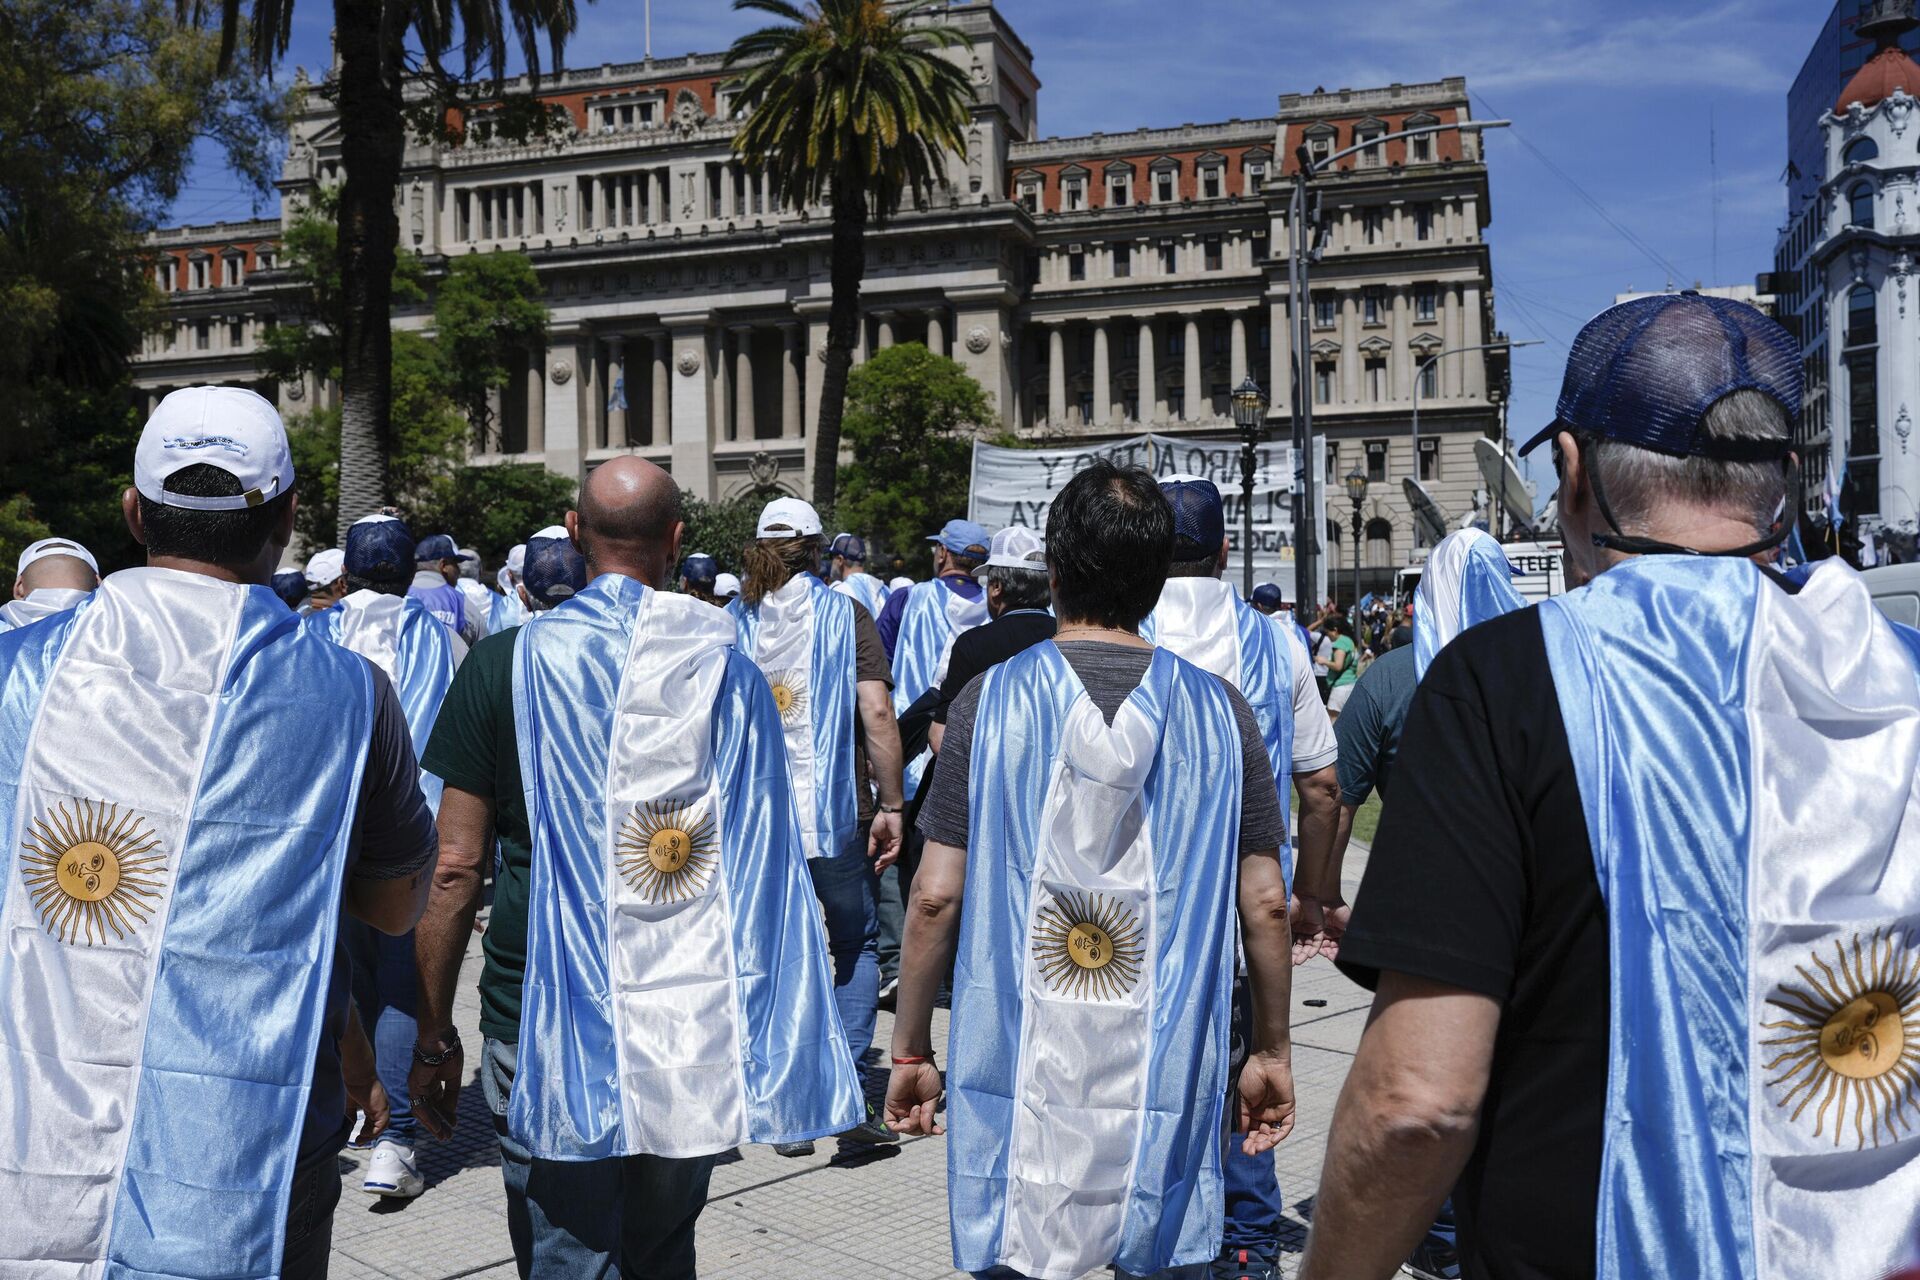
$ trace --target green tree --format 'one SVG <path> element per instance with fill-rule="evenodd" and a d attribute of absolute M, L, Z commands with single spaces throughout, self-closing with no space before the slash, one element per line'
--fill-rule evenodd
<path fill-rule="evenodd" d="M 545 340 L 548 318 L 536 272 L 525 253 L 493 252 L 455 258 L 434 293 L 435 326 L 452 397 L 464 409 L 472 427 L 476 447 L 484 451 L 501 443 L 491 410 L 489 394 L 508 386 L 512 364 L 524 365 L 524 350 Z"/>
<path fill-rule="evenodd" d="M 773 174 L 782 199 L 797 209 L 831 199 L 830 308 L 815 451 L 814 503 L 824 507 L 833 505 L 848 377 L 860 321 L 859 296 L 866 266 L 864 238 L 870 222 L 882 222 L 909 196 L 928 201 L 945 175 L 945 154 L 966 155 L 965 133 L 974 94 L 965 72 L 939 52 L 966 43 L 959 30 L 923 20 L 933 0 L 898 6 L 879 0 L 814 0 L 805 10 L 789 0 L 733 0 L 733 8 L 767 13 L 781 21 L 736 39 L 723 65 L 746 68 L 733 107 L 747 119 L 732 143 L 748 168 Z"/>
<path fill-rule="evenodd" d="M 281 239 L 280 265 L 297 284 L 281 304 L 280 314 L 263 334 L 262 366 L 279 381 L 292 381 L 309 374 L 338 383 L 342 376 L 342 338 L 348 318 L 339 265 L 337 218 L 339 188 L 325 188 L 290 220 Z M 426 300 L 425 269 L 418 255 L 408 250 L 395 256 L 390 296 L 398 302 L 417 303 Z"/>
<path fill-rule="evenodd" d="M 958 362 L 932 353 L 922 344 L 907 342 L 877 353 L 850 375 L 845 430 L 853 461 L 840 469 L 841 497 L 838 510 L 842 522 L 905 561 L 910 575 L 925 578 L 932 569 L 926 534 L 962 513 L 969 485 L 973 440 L 997 421 L 991 397 Z"/>
<path fill-rule="evenodd" d="M 342 373 L 341 506 L 346 511 L 374 509 L 392 493 L 388 464 L 393 432 L 391 297 L 400 229 L 393 195 L 398 185 L 408 127 L 438 133 L 464 122 L 463 107 L 501 96 L 510 43 L 525 62 L 532 88 L 538 88 L 545 44 L 556 66 L 577 19 L 575 0 L 331 0 L 337 74 L 319 89 L 337 105 L 345 179 L 338 205 L 338 255 L 344 323 L 339 335 Z M 253 67 L 265 72 L 286 53 L 294 19 L 295 0 L 252 0 L 243 24 L 241 0 L 176 0 L 181 19 L 196 24 L 218 17 L 223 67 L 243 42 Z M 487 127 L 522 136 L 548 128 L 555 117 L 528 93 L 494 113 Z"/>
<path fill-rule="evenodd" d="M 434 487 L 428 500 L 411 511 L 421 531 L 457 529 L 464 543 L 479 552 L 488 564 L 503 562 L 507 551 L 544 527 L 560 524 L 575 501 L 575 482 L 533 463 L 458 468 L 448 480 Z"/>

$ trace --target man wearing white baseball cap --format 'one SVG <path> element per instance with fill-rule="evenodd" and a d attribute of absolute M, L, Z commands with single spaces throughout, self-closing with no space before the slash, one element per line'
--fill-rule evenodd
<path fill-rule="evenodd" d="M 8 1150 L 61 1153 L 60 1176 L 0 1167 L 0 1272 L 54 1258 L 77 1270 L 150 1274 L 324 1277 L 350 1096 L 377 1130 L 387 1109 L 337 961 L 336 929 L 342 910 L 390 934 L 410 929 L 424 902 L 437 846 L 402 713 L 388 681 L 369 662 L 305 630 L 266 585 L 294 531 L 293 468 L 280 418 L 263 398 L 239 389 L 196 387 L 169 394 L 143 429 L 122 510 L 149 563 L 113 574 L 71 613 L 0 637 L 0 823 L 20 837 L 0 851 L 10 934 L 0 953 L 1 1097 L 11 1121 Z"/>
<path fill-rule="evenodd" d="M 488 634 L 493 635 L 524 623 L 530 615 L 520 586 L 528 547 L 523 543 L 511 547 L 496 579 L 499 594 L 493 599 L 487 616 Z"/>
<path fill-rule="evenodd" d="M 346 596 L 349 591 L 345 578 L 345 553 L 343 548 L 326 548 L 310 557 L 302 571 L 309 591 L 307 604 L 300 612 L 309 614 L 327 609 Z"/>
<path fill-rule="evenodd" d="M 73 608 L 99 584 L 98 565 L 91 553 L 76 541 L 46 537 L 27 546 L 19 556 L 13 600 L 0 609 L 0 634 Z"/>

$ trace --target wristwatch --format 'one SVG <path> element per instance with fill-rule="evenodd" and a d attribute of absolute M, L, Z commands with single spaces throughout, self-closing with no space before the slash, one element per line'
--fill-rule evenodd
<path fill-rule="evenodd" d="M 894 814 L 899 814 L 903 813 L 904 806 L 889 806 L 882 804 L 877 806 L 877 811 L 881 813 Z"/>
<path fill-rule="evenodd" d="M 424 1052 L 417 1043 L 413 1050 L 414 1058 L 421 1064 L 432 1067 L 440 1066 L 462 1048 L 457 1028 L 451 1028 L 443 1047 L 436 1053 Z"/>

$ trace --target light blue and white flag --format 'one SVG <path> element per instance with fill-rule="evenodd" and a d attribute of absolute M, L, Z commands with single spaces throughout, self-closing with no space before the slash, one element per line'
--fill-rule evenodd
<path fill-rule="evenodd" d="M 330 608 L 307 616 L 303 624 L 322 637 L 369 659 L 387 675 L 405 714 L 416 759 L 424 758 L 426 746 L 455 672 L 454 643 L 451 634 L 418 598 L 362 590 L 350 594 Z M 437 814 L 444 784 L 440 778 L 422 770 L 420 786 L 431 809 Z"/>
<path fill-rule="evenodd" d="M 831 585 L 833 590 L 847 595 L 862 604 L 871 616 L 877 619 L 884 607 L 890 593 L 886 584 L 872 574 L 861 572 L 850 574 L 842 580 Z"/>
<path fill-rule="evenodd" d="M 1512 585 L 1513 570 L 1498 542 L 1483 530 L 1467 529 L 1447 535 L 1431 551 L 1417 589 L 1414 615 L 1415 679 L 1422 677 L 1438 652 L 1459 633 L 1479 623 L 1526 606 L 1527 602 Z"/>
<path fill-rule="evenodd" d="M 944 582 L 939 579 L 911 586 L 901 617 L 893 656 L 895 714 L 901 714 L 926 691 L 942 682 L 954 639 L 963 632 L 989 621 L 985 596 L 971 601 Z M 933 754 L 929 748 L 907 763 L 904 772 L 905 798 L 911 802 Z"/>
<path fill-rule="evenodd" d="M 858 825 L 858 787 L 867 785 L 855 772 L 854 735 L 857 730 L 855 616 L 858 605 L 808 573 L 800 573 L 752 607 L 739 597 L 727 607 L 737 626 L 738 647 L 764 673 L 781 720 L 804 850 L 808 859 L 837 856 L 851 840 Z"/>
<path fill-rule="evenodd" d="M 1856 572 L 1833 558 L 1783 579 L 1741 559 L 1643 555 L 1540 607 L 1545 642 L 1573 760 L 1610 934 L 1610 1062 L 1599 1186 L 1597 1274 L 1613 1278 L 1882 1276 L 1920 1264 L 1920 636 L 1881 617 Z"/>
<path fill-rule="evenodd" d="M 1167 580 L 1155 608 L 1141 628 L 1141 637 L 1224 679 L 1240 691 L 1252 709 L 1271 762 L 1282 814 L 1289 812 L 1294 725 L 1293 690 L 1288 645 L 1272 619 L 1252 608 L 1224 581 L 1212 578 L 1174 577 Z M 1280 850 L 1283 874 L 1291 886 L 1293 861 L 1290 837 Z"/>
<path fill-rule="evenodd" d="M 1224 1211 L 1221 1176 L 1242 774 L 1241 741 L 1227 691 L 1218 679 L 1161 648 L 1110 726 L 1054 643 L 1044 642 L 991 669 L 983 681 L 977 724 L 996 727 L 995 749 L 973 755 L 967 876 L 956 970 L 949 1073 L 949 1199 L 956 1266 L 973 1272 L 1003 1266 L 1040 1280 L 1069 1280 L 1110 1261 L 1137 1275 L 1211 1259 L 1218 1248 Z"/>
<path fill-rule="evenodd" d="M 90 594 L 87 590 L 68 588 L 40 588 L 0 606 L 0 634 L 18 627 L 32 624 L 73 608 Z"/>
<path fill-rule="evenodd" d="M 309 634 L 271 591 L 164 569 L 136 568 L 112 575 L 69 616 L 0 637 L 0 956 L 0 1273 L 23 1276 L 271 1277 L 280 1271 L 290 1188 L 322 1030 L 355 800 L 375 708 L 368 663 Z"/>
<path fill-rule="evenodd" d="M 488 635 L 497 635 L 504 631 L 524 624 L 530 616 L 518 593 L 518 584 L 512 581 L 506 570 L 502 570 L 503 591 L 492 599 L 488 616 Z"/>
<path fill-rule="evenodd" d="M 518 1076 L 509 1106 L 508 1130 L 539 1159 L 592 1160 L 639 1154 L 685 1157 L 715 1154 L 745 1143 L 797 1141 L 842 1132 L 865 1118 L 865 1106 L 835 1008 L 824 930 L 805 860 L 779 715 L 765 678 L 734 646 L 735 620 L 692 597 L 657 592 L 621 575 L 601 575 L 582 592 L 524 625 L 514 652 L 514 711 L 533 842 Z"/>

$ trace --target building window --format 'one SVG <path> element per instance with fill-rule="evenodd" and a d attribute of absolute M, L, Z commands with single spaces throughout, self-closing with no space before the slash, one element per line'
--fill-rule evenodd
<path fill-rule="evenodd" d="M 1438 361 L 1423 364 L 1419 377 L 1420 394 L 1422 398 L 1427 399 L 1437 398 L 1439 393 L 1438 372 Z"/>
<path fill-rule="evenodd" d="M 1171 324 L 1166 327 L 1166 354 L 1170 357 L 1179 357 L 1185 355 L 1185 333 L 1183 325 Z"/>
<path fill-rule="evenodd" d="M 1066 179 L 1063 186 L 1064 196 L 1063 209 L 1069 212 L 1082 211 L 1086 208 L 1085 185 L 1084 179 L 1076 177 Z"/>
<path fill-rule="evenodd" d="M 1369 403 L 1382 403 L 1387 399 L 1386 378 L 1386 364 L 1384 359 L 1368 359 L 1365 363 L 1365 376 Z"/>
<path fill-rule="evenodd" d="M 1436 318 L 1437 296 L 1436 290 L 1432 285 L 1417 287 L 1415 294 L 1415 320 L 1422 322 L 1433 322 Z"/>
<path fill-rule="evenodd" d="M 1853 347 L 1874 344 L 1877 340 L 1877 301 L 1874 292 L 1865 285 L 1854 287 L 1848 297 L 1848 318 L 1846 334 L 1846 346 Z"/>
<path fill-rule="evenodd" d="M 1414 207 L 1414 216 L 1416 239 L 1423 242 L 1431 239 L 1434 225 L 1434 206 L 1430 203 L 1421 203 Z"/>
<path fill-rule="evenodd" d="M 1068 254 L 1068 273 L 1070 281 L 1084 281 L 1086 277 L 1086 254 L 1082 251 L 1073 251 Z"/>
<path fill-rule="evenodd" d="M 1032 214 L 1037 214 L 1040 210 L 1040 189 L 1039 184 L 1030 182 L 1023 182 L 1020 186 L 1019 202 L 1026 211 Z"/>
<path fill-rule="evenodd" d="M 210 322 L 206 320 L 198 320 L 195 324 L 194 349 L 200 351 L 209 350 L 211 345 L 211 329 Z"/>
<path fill-rule="evenodd" d="M 1128 325 L 1123 327 L 1120 336 L 1120 345 L 1121 359 L 1129 361 L 1137 359 L 1139 342 L 1137 326 Z"/>
<path fill-rule="evenodd" d="M 1211 165 L 1202 170 L 1201 176 L 1202 198 L 1210 200 L 1219 199 L 1222 193 L 1222 183 L 1221 168 L 1216 165 Z"/>
<path fill-rule="evenodd" d="M 208 284 L 208 261 L 204 259 L 196 259 L 190 265 L 191 287 L 195 289 L 205 289 Z"/>
<path fill-rule="evenodd" d="M 244 256 L 237 254 L 226 256 L 222 264 L 222 284 L 226 287 L 238 287 L 244 282 Z"/>
<path fill-rule="evenodd" d="M 159 288 L 164 291 L 174 291 L 177 287 L 177 260 L 170 257 L 161 260 L 157 265 L 157 283 Z"/>
<path fill-rule="evenodd" d="M 1367 521 L 1365 527 L 1366 549 L 1366 566 L 1370 569 L 1389 569 L 1394 567 L 1392 556 L 1392 525 L 1387 520 L 1377 518 Z"/>
<path fill-rule="evenodd" d="M 1366 289 L 1363 295 L 1363 323 L 1368 326 L 1377 326 L 1383 324 L 1383 293 L 1381 287 L 1373 286 Z"/>
<path fill-rule="evenodd" d="M 1315 366 L 1314 400 L 1317 405 L 1326 405 L 1332 403 L 1334 365 L 1326 362 L 1318 362 Z"/>
<path fill-rule="evenodd" d="M 1223 266 L 1222 236 L 1218 234 L 1209 234 L 1203 240 L 1205 269 L 1209 271 L 1220 271 Z"/>
<path fill-rule="evenodd" d="M 1440 440 L 1429 437 L 1419 440 L 1418 478 L 1423 481 L 1436 480 L 1440 479 Z"/>
<path fill-rule="evenodd" d="M 1168 408 L 1170 419 L 1174 420 L 1185 419 L 1185 388 L 1180 386 L 1168 388 L 1167 397 Z"/>
<path fill-rule="evenodd" d="M 1170 204 L 1176 201 L 1176 181 L 1177 171 L 1170 167 L 1156 171 L 1154 175 L 1154 202 L 1161 204 Z"/>
<path fill-rule="evenodd" d="M 1311 139 L 1309 143 L 1311 157 L 1316 163 L 1324 161 L 1330 157 L 1333 149 L 1332 144 L 1333 140 L 1330 133 L 1316 136 Z"/>
<path fill-rule="evenodd" d="M 1878 146 L 1871 138 L 1861 137 L 1848 144 L 1843 152 L 1842 165 L 1852 165 L 1874 160 L 1878 158 Z"/>
<path fill-rule="evenodd" d="M 1433 135 L 1420 135 L 1409 140 L 1410 163 L 1431 163 Z"/>
<path fill-rule="evenodd" d="M 1370 482 L 1384 482 L 1387 478 L 1387 456 L 1388 446 L 1386 441 L 1365 441 L 1366 473 Z"/>
<path fill-rule="evenodd" d="M 1874 227 L 1874 189 L 1871 183 L 1862 182 L 1851 187 L 1848 192 L 1849 208 L 1849 223 L 1855 227 L 1870 228 Z"/>
<path fill-rule="evenodd" d="M 1332 295 L 1322 294 L 1314 297 L 1314 327 L 1318 329 L 1330 329 L 1336 326 L 1337 302 Z"/>
<path fill-rule="evenodd" d="M 1367 209 L 1362 212 L 1362 223 L 1365 243 L 1370 246 L 1379 244 L 1383 238 L 1383 209 Z"/>
<path fill-rule="evenodd" d="M 1131 179 L 1129 174 L 1112 174 L 1108 180 L 1108 203 L 1110 207 L 1124 207 L 1129 204 Z"/>
<path fill-rule="evenodd" d="M 1168 276 L 1176 274 L 1178 270 L 1176 250 L 1176 246 L 1170 241 L 1163 241 L 1159 247 L 1161 273 Z"/>
<path fill-rule="evenodd" d="M 1880 452 L 1877 405 L 1877 361 L 1875 352 L 1861 352 L 1848 356 L 1846 362 L 1849 378 L 1849 459 L 1856 460 L 1865 457 L 1877 457 Z M 1874 500 L 1877 506 L 1877 492 Z"/>
<path fill-rule="evenodd" d="M 1257 194 L 1266 181 L 1267 167 L 1265 161 L 1247 161 L 1244 166 L 1246 178 L 1246 195 L 1253 196 Z"/>
<path fill-rule="evenodd" d="M 1092 391 L 1088 390 L 1078 393 L 1080 422 L 1084 425 L 1093 423 L 1094 399 Z"/>
<path fill-rule="evenodd" d="M 1844 515 L 1851 517 L 1879 515 L 1879 459 L 1849 458 L 1842 494 L 1842 510 Z"/>
<path fill-rule="evenodd" d="M 232 350 L 239 350 L 245 346 L 245 326 L 243 321 L 230 321 L 228 327 L 228 347 Z"/>
<path fill-rule="evenodd" d="M 1227 324 L 1217 322 L 1209 326 L 1211 354 L 1216 357 L 1226 355 L 1228 349 L 1229 329 Z"/>
<path fill-rule="evenodd" d="M 1357 154 L 1358 167 L 1365 168 L 1379 167 L 1382 163 L 1383 149 L 1377 140 L 1382 136 L 1380 130 L 1375 127 L 1364 130 L 1357 130 L 1355 138 L 1356 144 L 1369 144 Z"/>
<path fill-rule="evenodd" d="M 1129 242 L 1113 246 L 1113 273 L 1116 278 L 1130 278 L 1132 273 L 1133 245 Z"/>

